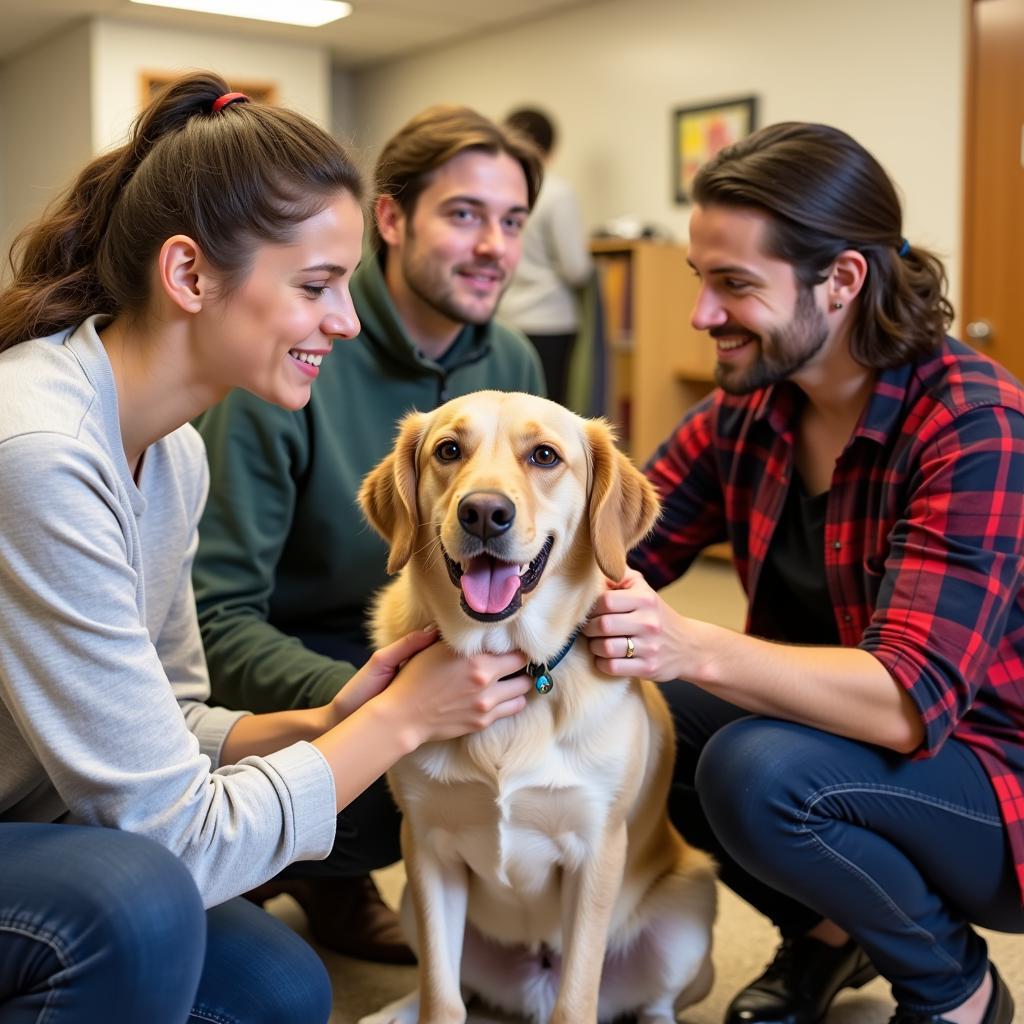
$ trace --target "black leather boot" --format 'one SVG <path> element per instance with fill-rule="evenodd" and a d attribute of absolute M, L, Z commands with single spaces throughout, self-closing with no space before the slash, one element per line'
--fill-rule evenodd
<path fill-rule="evenodd" d="M 833 947 L 810 937 L 784 940 L 773 960 L 764 973 L 735 996 L 726 1012 L 725 1024 L 817 1024 L 825 1015 L 834 997 L 843 988 L 859 988 L 877 976 L 877 971 L 861 948 L 852 939 L 840 947 Z"/>

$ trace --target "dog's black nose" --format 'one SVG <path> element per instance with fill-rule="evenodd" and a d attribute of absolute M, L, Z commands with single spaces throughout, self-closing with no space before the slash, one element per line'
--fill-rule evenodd
<path fill-rule="evenodd" d="M 464 531 L 485 541 L 506 532 L 511 526 L 515 517 L 515 505 L 507 496 L 497 491 L 484 490 L 467 493 L 458 504 L 458 517 Z"/>

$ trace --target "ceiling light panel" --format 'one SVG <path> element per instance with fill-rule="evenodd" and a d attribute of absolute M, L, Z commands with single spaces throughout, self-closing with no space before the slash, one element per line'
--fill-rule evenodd
<path fill-rule="evenodd" d="M 144 5 L 243 18 L 309 27 L 317 27 L 347 16 L 353 11 L 351 5 L 340 0 L 131 0 L 131 2 Z"/>

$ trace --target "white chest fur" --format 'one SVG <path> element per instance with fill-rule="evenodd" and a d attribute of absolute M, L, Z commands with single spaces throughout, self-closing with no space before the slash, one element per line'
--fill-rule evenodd
<path fill-rule="evenodd" d="M 636 750 L 636 736 L 647 736 L 641 696 L 629 681 L 597 682 L 567 665 L 556 677 L 556 688 L 550 695 L 533 694 L 522 714 L 497 722 L 483 733 L 453 741 L 427 745 L 400 762 L 388 776 L 417 837 L 442 864 L 464 865 L 469 874 L 469 919 L 501 941 L 559 946 L 559 876 L 576 870 L 595 853 L 612 817 L 624 815 L 640 782 L 635 766 L 647 762 L 647 750 Z"/>

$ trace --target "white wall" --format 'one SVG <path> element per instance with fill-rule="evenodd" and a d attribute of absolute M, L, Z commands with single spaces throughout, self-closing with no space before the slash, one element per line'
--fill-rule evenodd
<path fill-rule="evenodd" d="M 140 107 L 142 72 L 212 69 L 228 79 L 271 81 L 277 85 L 279 101 L 328 128 L 331 124 L 332 84 L 328 51 L 324 48 L 277 43 L 255 38 L 158 29 L 110 19 L 97 19 L 42 42 L 0 66 L 0 114 L 3 118 L 0 136 L 0 253 L 5 254 L 16 233 L 43 210 L 45 206 L 95 154 L 121 142 Z"/>
<path fill-rule="evenodd" d="M 334 68 L 331 75 L 331 101 L 332 113 L 331 130 L 336 137 L 347 142 L 352 142 L 356 117 L 355 113 L 354 76 L 349 72 Z"/>
<path fill-rule="evenodd" d="M 849 132 L 875 154 L 898 184 L 905 201 L 905 233 L 917 243 L 933 247 L 949 261 L 953 297 L 958 296 L 966 46 L 964 0 L 862 0 L 857 4 L 821 4 L 819 0 L 628 0 L 617 0 L 574 9 L 538 22 L 369 70 L 354 77 L 357 135 L 375 150 L 414 112 L 435 101 L 465 102 L 498 119 L 514 106 L 531 101 L 553 112 L 565 140 L 554 166 L 576 184 L 590 226 L 623 214 L 660 225 L 685 240 L 688 210 L 672 201 L 670 132 L 672 108 L 754 93 L 760 97 L 760 124 L 791 119 L 828 122 Z"/>
<path fill-rule="evenodd" d="M 4 256 L 0 277 L 6 272 L 6 254 L 16 232 L 40 214 L 49 201 L 65 187 L 92 155 L 89 86 L 90 34 L 88 25 L 82 25 L 26 50 L 0 67 L 0 103 L 3 119 L 0 135 L 0 252 Z"/>
<path fill-rule="evenodd" d="M 278 102 L 301 112 L 325 128 L 331 124 L 331 89 L 329 57 L 325 48 L 289 44 L 250 37 L 158 29 L 110 19 L 99 19 L 94 23 L 91 77 L 93 94 L 92 125 L 94 147 L 98 151 L 121 142 L 139 108 L 141 72 L 165 71 L 214 70 L 231 83 L 233 78 L 275 82 L 278 86 Z"/>
<path fill-rule="evenodd" d="M 355 105 L 355 81 L 352 73 L 335 68 L 331 74 L 331 132 L 346 148 L 350 156 L 358 165 L 369 182 L 378 153 L 357 130 L 357 119 Z"/>

